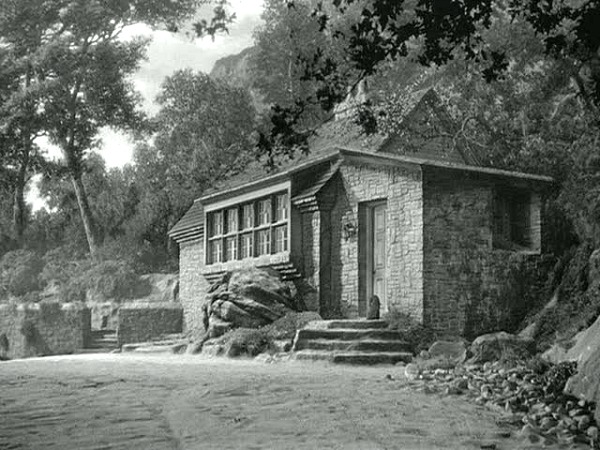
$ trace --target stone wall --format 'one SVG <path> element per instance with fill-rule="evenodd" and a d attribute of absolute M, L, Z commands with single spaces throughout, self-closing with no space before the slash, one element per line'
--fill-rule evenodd
<path fill-rule="evenodd" d="M 204 323 L 205 319 L 203 309 L 204 302 L 210 285 L 202 274 L 202 270 L 204 266 L 204 244 L 202 240 L 180 243 L 180 302 L 183 307 L 184 313 L 184 330 L 188 330 L 193 333 L 201 333 L 204 329 Z"/>
<path fill-rule="evenodd" d="M 134 303 L 122 305 L 119 310 L 118 317 L 117 338 L 119 346 L 130 343 L 146 342 L 168 334 L 181 333 L 183 329 L 183 309 L 180 304 L 167 302 L 147 302 L 145 303 Z"/>
<path fill-rule="evenodd" d="M 34 304 L 0 304 L 0 355 L 9 358 L 18 358 L 62 354 L 69 354 L 85 347 L 90 338 L 90 310 L 81 304 L 72 304 L 44 303 Z"/>
<path fill-rule="evenodd" d="M 488 181 L 456 172 L 451 174 L 432 170 L 425 172 L 423 217 L 424 223 L 424 322 L 441 334 L 470 337 L 491 331 L 498 327 L 506 328 L 516 307 L 522 309 L 528 305 L 509 305 L 507 288 L 511 271 L 516 268 L 522 271 L 536 273 L 535 267 L 541 257 L 534 252 L 521 252 L 493 249 L 492 237 L 493 203 L 493 184 Z"/>
<path fill-rule="evenodd" d="M 299 220 L 298 233 L 292 235 L 292 251 L 293 249 L 292 259 L 299 268 L 303 277 L 303 281 L 295 283 L 300 287 L 299 291 L 308 310 L 319 312 L 323 293 L 317 288 L 320 286 L 320 244 L 321 222 L 321 213 L 318 211 L 308 211 L 296 214 L 294 209 L 292 213 L 292 219 Z M 296 226 L 292 224 L 293 229 Z"/>
<path fill-rule="evenodd" d="M 387 200 L 386 271 L 386 284 L 387 301 L 382 304 L 382 312 L 394 308 L 420 319 L 422 315 L 423 295 L 422 260 L 423 256 L 422 195 L 420 168 L 408 169 L 402 168 L 347 164 L 341 167 L 342 181 L 336 196 L 337 200 L 331 212 L 330 226 L 331 254 L 331 297 L 340 305 L 339 316 L 352 318 L 364 315 L 366 303 L 366 289 L 359 275 L 359 234 L 365 230 L 359 230 L 359 207 L 373 201 Z M 352 235 L 344 235 L 344 227 L 349 225 L 359 232 Z"/>

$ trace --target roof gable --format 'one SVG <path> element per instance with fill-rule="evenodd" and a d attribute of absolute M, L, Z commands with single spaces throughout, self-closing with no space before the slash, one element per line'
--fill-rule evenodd
<path fill-rule="evenodd" d="M 434 89 L 429 89 L 416 92 L 407 100 L 409 107 L 405 108 L 406 114 L 400 121 L 397 131 L 386 139 L 377 151 L 429 160 L 478 166 L 480 164 L 477 158 L 465 149 L 461 142 L 456 139 L 457 126 Z"/>

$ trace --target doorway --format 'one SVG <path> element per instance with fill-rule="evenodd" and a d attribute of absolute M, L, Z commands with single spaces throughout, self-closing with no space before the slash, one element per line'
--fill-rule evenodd
<path fill-rule="evenodd" d="M 380 301 L 380 313 L 388 312 L 388 305 L 386 292 L 387 246 L 387 201 L 381 201 L 359 204 L 359 264 L 360 282 L 359 315 L 365 316 L 369 301 L 373 295 L 377 295 Z"/>

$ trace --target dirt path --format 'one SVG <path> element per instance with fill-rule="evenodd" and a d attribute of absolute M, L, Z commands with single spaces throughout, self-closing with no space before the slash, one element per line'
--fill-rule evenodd
<path fill-rule="evenodd" d="M 0 449 L 58 449 L 62 450 L 107 449 L 473 449 L 480 449 L 483 444 L 495 443 L 498 450 L 519 448 L 517 439 L 500 437 L 495 414 L 457 397 L 444 397 L 419 393 L 403 378 L 400 367 L 354 367 L 298 362 L 267 364 L 250 361 L 205 360 L 193 356 L 82 355 L 69 357 L 57 357 L 0 363 Z"/>

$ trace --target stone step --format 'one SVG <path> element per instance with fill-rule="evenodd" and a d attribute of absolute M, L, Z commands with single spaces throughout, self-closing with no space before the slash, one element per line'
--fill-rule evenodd
<path fill-rule="evenodd" d="M 158 353 L 168 353 L 173 354 L 180 353 L 185 350 L 189 342 L 185 341 L 186 342 L 179 342 L 170 344 L 160 345 L 152 344 L 148 343 L 130 344 L 126 344 L 122 346 L 121 351 L 124 352 L 149 353 L 155 354 Z"/>
<path fill-rule="evenodd" d="M 305 329 L 321 330 L 324 329 L 354 329 L 358 330 L 373 329 L 386 329 L 388 326 L 388 321 L 383 320 L 350 319 L 352 320 L 322 320 L 310 322 L 305 326 Z"/>
<path fill-rule="evenodd" d="M 346 350 L 351 351 L 378 352 L 407 352 L 410 348 L 406 342 L 398 340 L 360 340 L 354 341 L 322 339 L 312 339 L 308 340 L 301 340 L 296 343 L 295 350 L 297 351 L 306 349 L 311 350 L 342 351 Z"/>
<path fill-rule="evenodd" d="M 97 347 L 93 348 L 88 347 L 84 348 L 83 348 L 76 351 L 77 354 L 92 354 L 111 353 L 118 352 L 119 350 L 115 347 L 116 348 Z"/>
<path fill-rule="evenodd" d="M 115 337 L 106 337 L 102 338 L 96 339 L 91 339 L 91 342 L 100 343 L 117 343 L 117 338 Z"/>
<path fill-rule="evenodd" d="M 318 339 L 341 340 L 402 340 L 402 335 L 396 331 L 380 329 L 366 329 L 362 330 L 337 328 L 335 329 L 309 329 L 305 328 L 297 331 L 295 341 Z"/>
<path fill-rule="evenodd" d="M 356 352 L 346 352 L 334 354 L 332 361 L 333 363 L 344 364 L 366 365 L 389 364 L 393 365 L 401 362 L 406 363 L 410 363 L 413 357 L 411 353 L 405 352 L 376 352 L 372 353 Z"/>
<path fill-rule="evenodd" d="M 395 364 L 401 362 L 407 363 L 412 361 L 412 354 L 407 352 L 373 352 L 369 353 L 361 352 L 330 352 L 310 350 L 304 350 L 294 353 L 293 358 L 297 360 L 326 361 L 338 364 L 370 365 L 383 364 Z"/>

